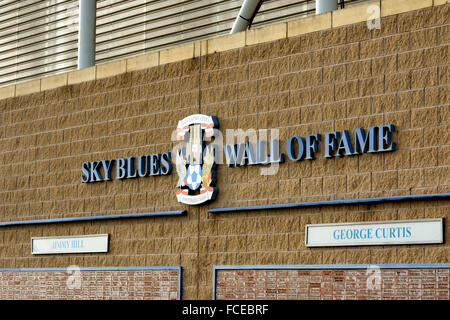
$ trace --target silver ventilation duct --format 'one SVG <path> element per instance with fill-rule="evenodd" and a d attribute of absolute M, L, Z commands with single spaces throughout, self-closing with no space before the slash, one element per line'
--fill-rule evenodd
<path fill-rule="evenodd" d="M 324 13 L 338 9 L 338 1 L 336 0 L 316 0 L 316 14 L 319 14 Z"/>
<path fill-rule="evenodd" d="M 78 69 L 86 68 L 95 65 L 96 39 L 96 0 L 80 0 L 79 11 L 79 26 L 78 49 Z"/>
<path fill-rule="evenodd" d="M 244 0 L 244 1 L 230 33 L 231 34 L 247 30 L 250 26 L 255 16 L 263 2 L 263 0 Z"/>

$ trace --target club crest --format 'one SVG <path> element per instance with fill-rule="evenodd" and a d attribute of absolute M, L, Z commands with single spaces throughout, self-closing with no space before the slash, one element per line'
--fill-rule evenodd
<path fill-rule="evenodd" d="M 214 134 L 214 128 L 218 128 L 218 123 L 215 117 L 206 115 L 196 114 L 185 118 L 178 123 L 177 130 L 177 140 L 184 142 L 183 146 L 177 149 L 175 158 L 176 168 L 178 178 L 176 195 L 179 202 L 192 205 L 200 204 L 214 199 L 218 190 L 215 186 L 215 159 L 214 148 L 212 144 L 205 145 L 205 138 L 211 138 Z"/>

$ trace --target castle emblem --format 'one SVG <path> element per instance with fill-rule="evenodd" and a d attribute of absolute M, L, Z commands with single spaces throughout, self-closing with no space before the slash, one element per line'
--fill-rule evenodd
<path fill-rule="evenodd" d="M 215 198 L 218 190 L 215 186 L 215 161 L 214 146 L 211 144 L 205 145 L 204 138 L 211 138 L 214 134 L 214 128 L 218 128 L 218 123 L 215 117 L 206 115 L 196 114 L 187 117 L 180 121 L 177 127 L 177 140 L 185 142 L 183 147 L 177 149 L 175 160 L 177 173 L 179 178 L 176 186 L 177 188 L 176 195 L 179 202 L 192 205 L 200 204 Z"/>

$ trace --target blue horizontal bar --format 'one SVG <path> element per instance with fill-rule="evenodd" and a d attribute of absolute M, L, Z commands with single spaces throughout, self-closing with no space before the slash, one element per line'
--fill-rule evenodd
<path fill-rule="evenodd" d="M 144 266 L 142 267 L 79 267 L 80 271 L 135 271 L 156 270 L 175 270 L 180 271 L 182 266 Z M 54 268 L 48 267 L 50 268 L 0 268 L 0 272 L 35 272 L 56 271 L 69 271 L 69 268 Z"/>
<path fill-rule="evenodd" d="M 312 270 L 345 269 L 365 269 L 369 268 L 378 267 L 381 269 L 421 269 L 450 268 L 450 263 L 440 263 L 418 264 L 377 264 L 334 264 L 326 265 L 328 264 L 312 265 L 233 265 L 213 266 L 213 270 L 273 270 L 273 269 L 277 270 L 281 269 L 286 270 Z"/>
<path fill-rule="evenodd" d="M 0 222 L 0 227 L 12 226 L 23 225 L 46 224 L 59 223 L 78 222 L 82 222 L 102 220 L 123 219 L 140 218 L 149 217 L 183 215 L 188 212 L 185 210 L 178 210 L 176 211 L 168 211 L 156 212 L 142 213 L 122 214 L 95 216 L 74 217 L 62 218 L 47 219 L 31 220 L 9 221 L 5 222 Z"/>
<path fill-rule="evenodd" d="M 428 194 L 416 195 L 396 196 L 386 197 L 368 198 L 354 199 L 332 200 L 308 202 L 262 205 L 237 207 L 219 208 L 208 209 L 208 212 L 213 213 L 221 213 L 243 211 L 265 210 L 278 209 L 297 208 L 310 207 L 323 206 L 342 205 L 365 204 L 388 202 L 401 201 L 424 200 L 435 200 L 450 199 L 450 193 L 443 193 L 439 194 Z"/>

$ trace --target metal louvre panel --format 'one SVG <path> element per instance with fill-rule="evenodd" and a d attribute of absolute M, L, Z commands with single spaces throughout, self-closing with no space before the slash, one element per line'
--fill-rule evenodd
<path fill-rule="evenodd" d="M 68 42 L 77 42 L 78 34 L 77 30 L 72 30 L 68 28 L 63 28 L 50 31 L 43 32 L 36 34 L 30 34 L 29 36 L 25 33 L 21 34 L 22 38 L 18 38 L 15 35 L 15 41 L 11 41 L 7 43 L 0 44 L 3 50 L 0 54 L 0 60 L 12 56 L 22 56 L 27 53 L 36 51 L 43 48 L 42 43 L 46 42 L 46 47 L 50 47 L 58 44 L 62 44 Z M 10 48 L 18 48 L 12 51 Z"/>
<path fill-rule="evenodd" d="M 1 1 L 0 10 L 0 85 L 58 73 L 76 68 L 78 28 L 78 0 L 26 0 L 24 1 Z"/>
<path fill-rule="evenodd" d="M 147 52 L 156 51 L 190 42 L 212 38 L 229 32 L 244 0 L 97 0 L 97 32 L 96 63 L 101 63 Z M 78 0 L 0 0 L 0 86 L 59 73 L 77 68 L 78 24 Z M 254 20 L 253 28 L 314 14 L 315 0 L 265 0 Z M 346 6 L 360 3 L 368 0 L 347 0 Z"/>
<path fill-rule="evenodd" d="M 174 46 L 183 43 L 208 38 L 228 32 L 242 4 L 242 0 L 213 0 L 179 1 L 147 1 L 145 6 L 142 0 L 135 1 L 115 1 L 114 5 L 106 6 L 99 10 L 98 15 L 97 61 L 102 62 Z M 115 28 L 113 32 L 102 33 L 103 30 L 112 30 L 102 21 L 114 21 Z M 144 39 L 144 45 L 137 44 L 135 39 Z M 110 10 L 110 15 L 102 15 L 102 10 Z M 129 17 L 133 17 L 131 21 Z"/>
<path fill-rule="evenodd" d="M 32 22 L 36 25 L 40 24 L 44 24 L 54 20 L 58 19 L 58 14 L 64 14 L 69 9 L 73 8 L 73 4 L 69 6 L 70 2 L 77 3 L 77 0 L 67 0 L 65 1 L 58 1 L 61 3 L 56 6 L 48 6 L 49 1 L 25 1 L 21 2 L 16 6 L 16 10 L 17 14 L 15 18 L 7 20 L 3 18 L 0 24 L 0 30 L 6 28 L 13 26 L 19 26 L 19 31 L 31 27 L 29 23 Z"/>

